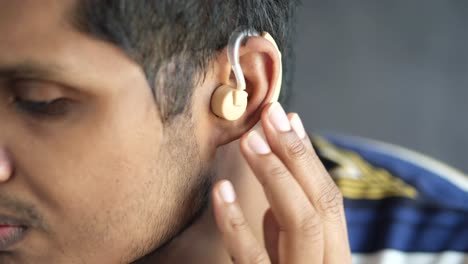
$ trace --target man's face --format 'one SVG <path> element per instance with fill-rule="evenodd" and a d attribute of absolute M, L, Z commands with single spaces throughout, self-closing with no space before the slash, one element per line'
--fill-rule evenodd
<path fill-rule="evenodd" d="M 0 263 L 114 263 L 130 261 L 160 245 L 175 234 L 186 222 L 202 202 L 186 202 L 197 200 L 202 163 L 199 151 L 198 128 L 192 128 L 196 133 L 190 137 L 184 132 L 192 122 L 184 120 L 170 127 L 163 125 L 144 75 L 139 67 L 117 48 L 75 31 L 68 22 L 71 3 L 67 1 L 18 1 L 0 0 L 0 148 L 6 150 L 14 169 L 9 181 L 0 182 L 0 225 L 8 217 L 27 227 L 24 239 L 0 253 Z"/>

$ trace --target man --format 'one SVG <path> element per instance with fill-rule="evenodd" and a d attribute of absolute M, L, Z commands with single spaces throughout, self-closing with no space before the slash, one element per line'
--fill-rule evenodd
<path fill-rule="evenodd" d="M 211 111 L 210 101 L 215 89 L 224 84 L 235 86 L 225 48 L 230 34 L 240 26 L 273 34 L 286 60 L 290 54 L 287 48 L 293 2 L 286 1 L 0 1 L 0 74 L 1 78 L 0 141 L 0 263 L 231 263 L 349 263 L 350 257 L 340 193 L 314 153 L 297 115 L 286 116 L 280 104 L 268 104 L 280 75 L 280 56 L 274 44 L 264 37 L 252 37 L 240 48 L 240 63 L 245 76 L 249 98 L 247 110 L 239 120 L 229 121 L 218 117 Z M 264 127 L 249 132 L 261 120 Z M 233 182 L 238 194 L 237 199 L 229 181 Z M 266 246 L 263 242 L 263 227 L 268 229 L 265 233 Z M 263 130 L 268 141 L 258 135 Z"/>
<path fill-rule="evenodd" d="M 380 178 L 393 179 L 344 149 L 350 141 L 340 141 L 340 137 L 315 138 L 319 159 L 296 114 L 285 115 L 280 104 L 269 104 L 281 74 L 281 58 L 274 44 L 264 37 L 252 37 L 240 48 L 240 62 L 246 80 L 249 99 L 246 113 L 237 121 L 228 121 L 214 114 L 210 106 L 213 94 L 222 84 L 236 86 L 226 48 L 230 34 L 240 27 L 271 33 L 281 50 L 286 74 L 291 53 L 289 37 L 295 4 L 291 1 L 167 1 L 82 0 L 66 1 L 4 1 L 0 3 L 0 169 L 0 263 L 333 263 L 351 263 L 341 194 L 327 172 L 334 174 L 346 197 L 355 199 L 394 196 L 415 197 L 415 189 L 399 180 L 388 190 L 360 193 L 349 187 L 362 184 L 355 179 L 367 179 L 374 168 Z M 351 239 L 364 237 L 350 221 Z M 347 149 L 362 150 L 351 145 Z"/>

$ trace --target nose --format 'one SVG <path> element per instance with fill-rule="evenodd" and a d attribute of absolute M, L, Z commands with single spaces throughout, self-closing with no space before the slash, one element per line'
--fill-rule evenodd
<path fill-rule="evenodd" d="M 5 149 L 0 148 L 0 184 L 5 182 L 9 180 L 12 174 L 13 168 L 7 152 Z"/>

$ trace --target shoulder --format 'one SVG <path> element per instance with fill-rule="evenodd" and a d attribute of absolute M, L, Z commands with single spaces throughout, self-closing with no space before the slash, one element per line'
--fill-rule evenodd
<path fill-rule="evenodd" d="M 467 263 L 468 256 L 468 176 L 440 162 L 419 153 L 397 146 L 372 140 L 333 134 L 324 134 L 312 137 L 313 144 L 322 160 L 345 197 L 345 207 L 351 246 L 356 263 Z"/>

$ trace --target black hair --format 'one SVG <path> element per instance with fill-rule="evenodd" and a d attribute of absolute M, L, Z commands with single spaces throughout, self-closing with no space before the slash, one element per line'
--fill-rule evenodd
<path fill-rule="evenodd" d="M 285 90 L 291 88 L 293 51 L 291 39 L 294 31 L 296 0 L 79 0 L 74 10 L 74 24 L 82 31 L 117 45 L 142 67 L 162 115 L 162 119 L 166 121 L 188 110 L 194 86 L 205 74 L 212 59 L 225 47 L 232 32 L 239 28 L 251 28 L 261 32 L 269 32 L 275 39 L 283 55 L 284 72 L 283 91 L 280 101 L 285 103 L 289 93 Z"/>

